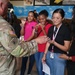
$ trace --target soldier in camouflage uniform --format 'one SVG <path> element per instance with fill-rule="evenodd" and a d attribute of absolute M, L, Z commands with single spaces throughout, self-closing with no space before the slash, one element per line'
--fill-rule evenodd
<path fill-rule="evenodd" d="M 21 40 L 18 40 L 17 36 L 16 36 L 14 31 L 10 24 L 6 21 L 4 20 L 2 16 L 4 16 L 6 11 L 7 7 L 8 0 L 0 0 L 0 75 L 15 75 L 15 66 L 16 68 L 15 64 L 16 65 L 15 61 L 15 57 L 29 56 L 30 55 L 36 52 L 38 48 L 37 47 L 37 43 L 43 43 L 47 42 L 48 38 L 44 36 L 45 37 L 40 37 L 33 40 L 29 42 L 23 42 L 25 41 L 21 42 L 19 41 Z"/>

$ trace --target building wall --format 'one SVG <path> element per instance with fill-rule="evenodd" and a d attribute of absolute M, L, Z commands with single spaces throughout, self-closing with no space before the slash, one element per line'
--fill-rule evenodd
<path fill-rule="evenodd" d="M 29 15 L 28 14 L 28 12 L 32 10 L 32 11 L 35 10 L 39 13 L 41 10 L 46 9 L 49 13 L 49 17 L 47 18 L 51 19 L 52 15 L 52 13 L 55 9 L 60 8 L 62 8 L 65 12 L 65 18 L 72 18 L 72 10 L 73 6 L 14 6 L 14 11 L 17 16 L 17 17 L 21 17 Z"/>

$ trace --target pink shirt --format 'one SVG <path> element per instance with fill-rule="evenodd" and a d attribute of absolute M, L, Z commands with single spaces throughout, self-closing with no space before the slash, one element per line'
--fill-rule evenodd
<path fill-rule="evenodd" d="M 25 24 L 24 31 L 24 40 L 27 40 L 32 34 L 33 29 L 36 25 L 38 23 L 34 21 L 30 22 L 27 21 Z"/>

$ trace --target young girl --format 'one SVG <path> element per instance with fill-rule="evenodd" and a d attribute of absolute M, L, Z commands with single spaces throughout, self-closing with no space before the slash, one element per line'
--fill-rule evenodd
<path fill-rule="evenodd" d="M 48 30 L 51 26 L 52 25 L 47 22 L 48 12 L 46 10 L 42 10 L 39 14 L 38 18 L 39 22 L 37 26 L 35 28 L 37 32 L 37 36 L 40 36 L 47 35 L 48 31 Z M 43 75 L 42 66 L 42 60 L 41 62 L 42 58 L 43 54 L 44 54 L 45 48 L 46 43 L 42 44 L 38 44 L 38 51 L 35 55 L 36 64 L 38 73 L 38 75 Z"/>
<path fill-rule="evenodd" d="M 34 33 L 33 32 L 35 25 L 36 27 L 37 22 L 34 20 L 35 16 L 33 11 L 31 11 L 28 13 L 28 17 L 24 25 L 25 26 L 21 25 L 22 26 L 21 29 L 22 27 L 21 31 L 21 35 L 24 35 L 24 40 L 27 41 L 28 41 L 34 38 Z M 22 60 L 22 64 L 21 71 L 20 75 L 24 75 L 26 69 L 26 65 L 28 58 L 29 57 L 23 57 Z M 27 74 L 30 74 L 33 66 L 34 64 L 34 55 L 31 55 L 29 58 L 29 65 Z"/>
<path fill-rule="evenodd" d="M 51 75 L 64 75 L 65 66 L 66 64 L 66 60 L 59 58 L 60 54 L 66 53 L 64 54 L 66 54 L 69 48 L 70 44 L 70 40 L 71 40 L 70 36 L 70 32 L 68 27 L 65 25 L 63 25 L 62 21 L 63 21 L 65 13 L 64 13 L 63 9 L 59 9 L 61 8 L 57 9 L 53 12 L 52 16 L 53 26 L 49 29 L 48 34 L 48 38 L 49 36 L 50 40 L 51 41 L 47 42 L 46 47 L 42 60 L 42 62 L 45 62 L 46 60 L 46 62 L 50 68 Z"/>

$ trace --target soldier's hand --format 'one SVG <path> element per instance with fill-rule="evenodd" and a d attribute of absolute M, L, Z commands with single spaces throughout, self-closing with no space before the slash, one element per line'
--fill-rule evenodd
<path fill-rule="evenodd" d="M 35 39 L 34 39 L 37 43 L 41 44 L 45 43 L 50 39 L 46 36 L 41 36 L 39 37 Z"/>

